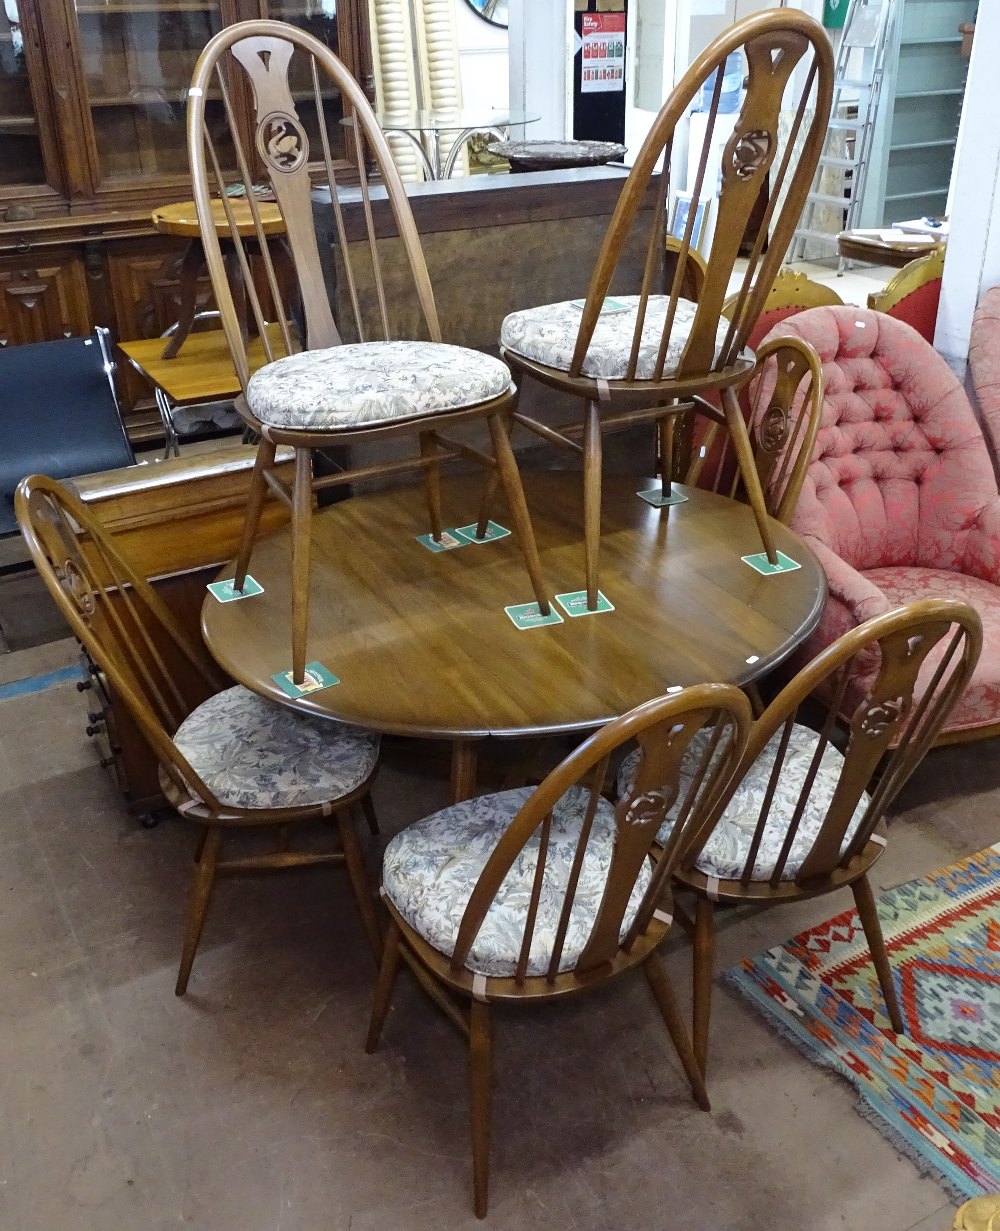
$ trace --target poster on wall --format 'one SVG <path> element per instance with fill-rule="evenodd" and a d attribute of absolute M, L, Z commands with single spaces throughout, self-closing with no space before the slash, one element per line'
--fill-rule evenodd
<path fill-rule="evenodd" d="M 582 18 L 582 44 L 581 92 L 587 93 L 623 91 L 625 83 L 625 13 L 583 13 Z"/>

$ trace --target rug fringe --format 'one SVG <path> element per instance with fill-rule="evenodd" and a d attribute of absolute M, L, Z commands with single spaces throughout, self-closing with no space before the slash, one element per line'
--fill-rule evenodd
<path fill-rule="evenodd" d="M 890 1143 L 897 1152 L 911 1163 L 922 1177 L 933 1180 L 942 1188 L 949 1200 L 958 1205 L 967 1200 L 971 1194 L 963 1191 L 931 1164 L 927 1157 L 910 1144 L 864 1096 L 859 1089 L 842 1071 L 834 1059 L 819 1051 L 798 1035 L 772 1012 L 762 1012 L 758 1014 L 772 1032 L 815 1066 L 829 1072 L 847 1086 L 855 1096 L 853 1109 Z M 747 977 L 738 966 L 725 970 L 721 979 L 753 1007 L 755 1002 L 744 981 Z"/>

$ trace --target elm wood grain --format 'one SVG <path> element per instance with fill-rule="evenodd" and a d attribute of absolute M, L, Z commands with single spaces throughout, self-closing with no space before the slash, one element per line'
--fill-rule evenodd
<path fill-rule="evenodd" d="M 436 947 L 415 929 L 388 895 L 385 899 L 390 919 L 366 1042 L 366 1051 L 375 1051 L 387 1014 L 401 956 L 414 971 L 426 991 L 468 1039 L 470 1064 L 474 1211 L 485 1218 L 488 1202 L 493 1009 L 496 1004 L 540 1005 L 599 988 L 630 970 L 642 968 L 699 1107 L 710 1111 L 708 1096 L 669 978 L 656 953 L 671 928 L 670 873 L 690 831 L 700 827 L 740 762 L 751 722 L 747 698 L 730 685 L 707 684 L 649 701 L 599 731 L 548 774 L 518 810 L 470 889 L 450 954 Z M 632 786 L 614 807 L 614 846 L 589 932 L 574 958 L 564 952 L 572 912 L 578 908 L 577 887 L 612 754 L 633 740 L 639 745 L 640 761 Z M 534 865 L 530 897 L 522 911 L 509 912 L 511 955 L 519 955 L 512 974 L 478 974 L 472 946 L 513 865 Z M 577 834 L 561 845 L 558 870 L 547 869 L 552 812 L 559 800 L 574 786 L 579 790 L 582 816 Z M 558 911 L 545 972 L 528 973 L 529 958 L 537 956 L 536 922 L 544 881 Z M 671 836 L 632 914 L 628 911 L 640 873 L 647 867 L 660 828 L 669 813 L 674 819 Z M 691 742 L 706 727 L 711 735 L 699 752 Z"/>
<path fill-rule="evenodd" d="M 718 905 L 774 906 L 851 887 L 893 1031 L 905 1032 L 867 873 L 886 849 L 885 813 L 926 755 L 951 709 L 969 683 L 983 644 L 981 617 L 967 604 L 952 600 L 921 600 L 898 608 L 851 630 L 801 670 L 754 723 L 739 767 L 715 806 L 691 832 L 673 872 L 675 882 L 697 894 L 693 959 L 693 1045 L 702 1074 L 706 1072 L 713 973 L 714 917 Z M 741 783 L 776 737 L 777 743 L 760 806 L 738 816 L 740 825 L 753 836 L 739 877 L 709 878 L 696 862 Z M 789 773 L 784 761 L 794 723 L 806 723 L 820 734 L 808 768 Z M 822 822 L 795 875 L 782 880 L 796 832 L 808 808 L 823 808 Z M 773 867 L 757 873 L 757 860 L 766 828 L 773 827 L 772 804 L 781 791 L 781 815 L 788 820 Z M 824 784 L 814 794 L 817 772 L 839 726 L 843 750 L 834 791 Z M 846 834 L 860 805 L 864 807 L 850 841 Z"/>
<path fill-rule="evenodd" d="M 337 674 L 342 683 L 294 702 L 310 712 L 396 734 L 456 740 L 453 780 L 456 797 L 471 792 L 475 741 L 488 735 L 531 736 L 593 729 L 675 686 L 714 681 L 748 685 L 783 660 L 818 621 L 827 590 L 823 570 L 801 539 L 775 521 L 770 524 L 777 547 L 803 565 L 796 571 L 764 578 L 739 559 L 760 549 L 755 520 L 748 506 L 696 488 L 683 488 L 689 501 L 660 512 L 634 495 L 654 481 L 604 476 L 604 591 L 617 610 L 526 632 L 514 629 L 503 607 L 532 600 L 517 550 L 510 538 L 433 555 L 414 540 L 428 525 L 411 488 L 369 492 L 321 512 L 312 521 L 311 623 L 307 654 Z M 206 599 L 201 623 L 206 643 L 224 670 L 253 690 L 289 704 L 270 676 L 289 667 L 289 533 L 285 530 L 257 545 L 252 572 L 265 594 L 225 605 Z M 581 495 L 578 474 L 532 474 L 533 518 L 543 567 L 555 594 L 581 590 L 584 569 L 579 534 Z M 476 477 L 450 477 L 441 485 L 445 526 L 463 525 L 481 490 Z"/>
<path fill-rule="evenodd" d="M 341 60 L 318 39 L 282 22 L 250 21 L 224 30 L 211 39 L 196 63 L 189 99 L 187 130 L 195 201 L 210 278 L 243 395 L 236 399 L 236 409 L 261 440 L 259 464 L 254 467 L 252 484 L 261 491 L 266 483 L 292 509 L 292 574 L 291 671 L 296 684 L 304 679 L 309 617 L 309 545 L 313 490 L 398 473 L 401 468 L 424 471 L 433 536 L 440 538 L 435 506 L 439 463 L 466 457 L 497 473 L 510 509 L 514 534 L 540 611 L 550 611 L 532 528 L 509 436 L 515 387 L 475 404 L 420 413 L 418 409 L 363 424 L 311 425 L 308 407 L 287 414 L 281 428 L 258 421 L 245 398 L 251 370 L 244 323 L 238 308 L 244 291 L 269 362 L 302 350 L 340 346 L 342 338 L 327 294 L 311 202 L 311 175 L 307 159 L 308 141 L 296 111 L 290 80 L 297 70 L 312 78 L 325 174 L 330 188 L 358 340 L 394 338 L 370 204 L 369 165 L 380 173 L 412 275 L 414 289 L 430 342 L 443 340 L 428 271 L 408 199 L 385 136 L 364 93 Z M 339 90 L 349 116 L 349 147 L 354 153 L 379 311 L 366 325 L 349 256 L 320 82 Z M 204 99 L 215 88 L 222 96 L 236 163 L 244 183 L 257 182 L 252 169 L 258 168 L 274 194 L 287 228 L 280 242 L 290 255 L 296 286 L 283 288 L 256 196 L 252 192 L 245 201 L 253 220 L 252 241 L 242 236 L 218 157 L 218 134 L 208 122 Z M 410 461 L 382 461 L 317 477 L 311 460 L 315 449 L 381 441 L 398 436 L 417 437 L 421 453 Z M 470 417 L 488 424 L 494 450 L 491 456 L 439 434 Z M 234 587 L 242 592 L 257 532 L 258 497 L 252 490 L 244 533 L 234 570 Z M 244 141 L 229 95 L 233 81 L 251 86 L 254 103 L 254 143 Z M 250 245 L 261 261 L 280 330 L 279 339 L 268 333 L 266 306 L 254 284 L 247 252 Z M 290 487 L 275 473 L 271 462 L 274 443 L 296 448 L 295 478 Z M 228 225 L 224 233 L 240 274 L 238 298 L 213 211 L 220 203 Z M 301 331 L 288 325 L 301 319 Z"/>
<path fill-rule="evenodd" d="M 381 955 L 381 937 L 351 811 L 369 795 L 378 766 L 355 789 L 321 803 L 284 807 L 235 807 L 220 801 L 176 746 L 173 737 L 180 724 L 206 698 L 229 686 L 198 640 L 189 636 L 148 582 L 124 557 L 92 512 L 63 485 L 36 474 L 23 480 L 15 493 L 15 513 L 40 577 L 85 651 L 116 690 L 157 757 L 163 794 L 182 816 L 202 827 L 175 992 L 184 995 L 215 880 L 220 874 L 334 863 L 344 864 L 358 911 L 377 961 Z M 287 828 L 306 822 L 322 822 L 334 816 L 341 841 L 335 851 L 289 850 Z M 222 860 L 220 850 L 227 832 L 242 828 L 275 829 L 274 850 Z"/>
<path fill-rule="evenodd" d="M 698 57 L 664 103 L 648 133 L 624 187 L 595 266 L 582 312 L 573 355 L 566 372 L 526 359 L 509 349 L 503 352 L 516 377 L 530 375 L 583 400 L 591 419 L 593 402 L 601 400 L 601 428 L 621 427 L 649 420 L 651 404 L 662 420 L 701 408 L 699 401 L 682 400 L 684 393 L 719 388 L 725 422 L 767 557 L 774 564 L 776 556 L 764 499 L 735 391 L 744 381 L 748 359 L 743 350 L 789 244 L 810 187 L 823 143 L 832 100 L 833 62 L 829 38 L 818 23 L 801 12 L 786 10 L 756 14 L 732 25 Z M 583 373 L 591 344 L 628 238 L 638 227 L 640 208 L 655 183 L 656 205 L 648 231 L 647 256 L 625 376 L 611 383 Z M 663 326 L 647 337 L 649 297 L 661 289 L 665 261 L 664 232 L 671 194 L 669 154 L 676 129 L 704 89 L 714 81 L 707 127 L 691 189 L 692 207 L 678 248 L 670 251 L 673 274 Z M 715 230 L 702 281 L 701 257 L 691 257 L 694 222 L 703 196 L 716 198 L 716 176 L 708 174 L 714 128 L 719 111 L 724 64 L 735 51 L 745 55 L 750 73 L 733 132 L 722 154 Z M 723 303 L 750 220 L 767 187 L 770 191 L 722 341 L 718 336 Z M 682 286 L 696 284 L 699 297 L 678 358 L 667 363 Z M 590 516 L 586 521 L 588 607 L 596 604 L 599 518 Z M 540 424 L 520 412 L 516 422 L 536 432 Z M 565 443 L 573 448 L 577 423 L 565 435 Z M 649 372 L 638 376 L 644 346 Z M 786 133 L 780 119 L 783 114 L 792 120 Z M 587 487 L 592 499 L 596 488 L 591 479 Z M 644 408 L 631 409 L 640 396 Z"/>

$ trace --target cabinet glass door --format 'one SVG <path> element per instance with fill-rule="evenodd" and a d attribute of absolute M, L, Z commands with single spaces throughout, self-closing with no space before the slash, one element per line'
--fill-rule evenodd
<path fill-rule="evenodd" d="M 101 182 L 106 188 L 125 181 L 147 181 L 151 178 L 186 176 L 188 171 L 185 131 L 186 94 L 198 54 L 223 23 L 218 0 L 76 0 L 80 50 Z"/>
<path fill-rule="evenodd" d="M 338 19 L 338 0 L 260 0 L 262 17 L 287 22 L 313 35 L 337 54 L 341 54 Z M 312 161 L 320 162 L 322 154 L 311 73 L 304 64 L 299 64 L 297 73 L 294 59 L 292 69 L 292 88 L 300 118 L 309 136 Z M 342 99 L 338 91 L 326 82 L 321 81 L 327 127 L 333 159 L 345 159 L 345 132 L 340 122 L 343 117 Z"/>
<path fill-rule="evenodd" d="M 2 0 L 0 7 L 0 187 L 19 185 L 40 185 L 46 182 L 42 148 L 25 55 L 25 40 L 19 16 L 18 0 Z"/>

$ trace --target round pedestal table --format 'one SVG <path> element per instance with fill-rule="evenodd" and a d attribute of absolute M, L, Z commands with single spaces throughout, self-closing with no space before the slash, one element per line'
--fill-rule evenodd
<path fill-rule="evenodd" d="M 532 598 L 514 536 L 433 554 L 415 539 L 428 531 L 422 490 L 410 486 L 354 496 L 313 517 L 308 659 L 326 666 L 341 682 L 292 701 L 271 678 L 291 666 L 290 542 L 287 530 L 256 543 L 249 571 L 265 592 L 224 605 L 208 595 L 201 620 L 206 643 L 219 663 L 235 680 L 263 695 L 311 713 L 388 733 L 452 741 L 452 792 L 456 801 L 475 793 L 477 742 L 488 736 L 521 737 L 590 730 L 673 688 L 709 681 L 750 685 L 781 662 L 816 627 L 827 589 L 821 566 L 800 538 L 773 522 L 775 546 L 802 567 L 763 577 L 740 559 L 762 549 L 750 507 L 699 489 L 674 485 L 688 500 L 660 511 L 636 496 L 654 483 L 605 475 L 602 515 L 601 588 L 615 610 L 572 617 L 559 624 L 520 631 L 503 610 Z M 584 573 L 580 476 L 567 472 L 525 472 L 524 479 L 549 594 L 581 591 Z M 444 486 L 446 526 L 463 526 L 475 519 L 482 479 L 448 476 Z M 494 520 L 509 525 L 500 505 Z"/>

